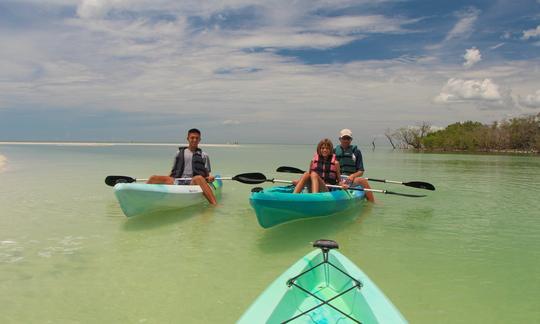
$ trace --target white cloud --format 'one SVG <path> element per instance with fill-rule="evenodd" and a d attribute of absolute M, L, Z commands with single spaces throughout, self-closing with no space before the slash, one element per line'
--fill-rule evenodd
<path fill-rule="evenodd" d="M 524 97 L 519 99 L 519 103 L 523 106 L 530 108 L 540 108 L 540 90 L 537 90 L 534 94 L 530 94 Z"/>
<path fill-rule="evenodd" d="M 427 45 L 426 44 L 425 49 L 430 51 L 434 50 L 438 50 L 442 48 L 447 42 L 458 39 L 465 39 L 469 37 L 472 33 L 474 28 L 474 24 L 480 15 L 481 11 L 473 7 L 470 7 L 462 11 L 455 13 L 458 19 L 458 20 L 450 31 L 446 35 L 443 41 L 439 43 Z"/>
<path fill-rule="evenodd" d="M 106 14 L 110 7 L 106 2 L 98 0 L 84 0 L 78 5 L 77 12 L 78 16 L 84 19 L 91 18 L 101 18 Z"/>
<path fill-rule="evenodd" d="M 531 29 L 523 31 L 522 39 L 524 40 L 528 40 L 529 38 L 533 38 L 540 37 L 540 25 L 535 28 L 536 29 Z"/>
<path fill-rule="evenodd" d="M 381 33 L 404 32 L 400 25 L 408 23 L 407 21 L 402 19 L 392 19 L 379 15 L 369 15 L 365 16 L 351 16 L 329 17 L 326 18 L 318 17 L 311 22 L 310 27 L 320 30 L 332 32 L 345 33 Z"/>
<path fill-rule="evenodd" d="M 104 1 L 86 0 L 79 7 L 79 13 L 84 19 L 59 20 L 43 29 L 7 31 L 0 29 L 0 37 L 6 45 L 0 52 L 0 112 L 31 107 L 38 109 L 56 108 L 88 115 L 109 111 L 124 115 L 163 116 L 176 125 L 197 118 L 211 124 L 216 133 L 227 131 L 248 134 L 245 130 L 251 127 L 260 138 L 297 138 L 308 141 L 327 131 L 334 135 L 336 126 L 347 122 L 361 124 L 355 133 L 370 135 L 390 127 L 395 128 L 425 120 L 442 125 L 455 121 L 456 115 L 450 108 L 444 112 L 433 109 L 432 98 L 449 79 L 488 81 L 485 90 L 459 90 L 459 85 L 445 86 L 446 102 L 449 107 L 455 104 L 473 108 L 480 102 L 498 103 L 496 97 L 505 98 L 505 93 L 490 80 L 498 80 L 516 88 L 536 89 L 540 62 L 536 60 L 495 63 L 466 70 L 459 66 L 446 63 L 436 56 L 403 57 L 391 60 L 359 61 L 345 64 L 328 61 L 324 64 L 307 64 L 292 57 L 281 56 L 276 49 L 318 48 L 324 49 L 342 45 L 374 33 L 408 33 L 403 28 L 410 20 L 377 15 L 362 16 L 324 17 L 313 14 L 320 8 L 331 8 L 331 1 L 274 1 L 282 10 L 276 10 L 251 1 L 236 0 L 205 2 L 186 0 L 181 2 L 161 0 Z M 212 22 L 221 10 L 246 7 L 254 6 L 259 23 L 233 28 Z M 469 109 L 467 118 L 490 122 L 498 117 L 491 112 Z M 466 34 L 463 22 L 460 28 L 455 27 L 453 37 Z M 297 123 L 303 118 L 309 118 L 308 127 Z M 202 21 L 193 24 L 193 15 Z M 171 16 L 161 20 L 162 12 Z M 494 95 L 488 90 L 495 87 Z"/>
<path fill-rule="evenodd" d="M 464 64 L 463 64 L 466 68 L 470 68 L 471 67 L 475 64 L 481 61 L 482 57 L 480 51 L 474 47 L 470 49 L 467 49 L 465 55 L 464 53 L 463 57 L 465 60 Z"/>
<path fill-rule="evenodd" d="M 499 37 L 504 40 L 508 40 L 512 38 L 512 33 L 508 31 L 506 31 Z"/>
<path fill-rule="evenodd" d="M 326 49 L 340 46 L 365 38 L 368 33 L 407 33 L 401 26 L 410 22 L 402 19 L 392 19 L 376 15 L 374 16 L 353 16 L 331 17 L 308 17 L 303 20 L 289 26 L 278 26 L 274 25 L 242 30 L 209 30 L 200 36 L 200 41 L 209 46 L 221 46 L 233 48 L 256 48 L 260 47 L 298 49 L 305 48 Z"/>
<path fill-rule="evenodd" d="M 473 32 L 474 24 L 478 18 L 481 11 L 473 7 L 472 7 L 462 12 L 456 13 L 459 19 L 458 21 L 446 36 L 445 41 L 447 41 L 458 38 L 466 38 Z"/>
<path fill-rule="evenodd" d="M 333 10 L 353 5 L 354 1 L 345 0 L 334 2 L 323 0 L 300 0 L 293 3 L 289 1 L 277 0 L 271 4 L 254 2 L 250 0 L 233 0 L 202 2 L 193 0 L 178 2 L 166 0 L 84 0 L 77 7 L 77 12 L 82 21 L 75 22 L 81 27 L 94 28 L 107 28 L 109 33 L 118 33 L 123 31 L 122 24 L 133 24 L 137 21 L 151 21 L 144 18 L 146 14 L 161 12 L 178 20 L 185 20 L 189 17 L 199 17 L 206 25 L 193 27 L 191 35 L 208 45 L 248 48 L 258 47 L 289 48 L 293 49 L 304 48 L 325 49 L 343 45 L 363 38 L 370 33 L 406 33 L 402 26 L 416 21 L 378 15 L 355 15 L 335 17 L 325 17 L 315 13 L 319 10 Z M 244 28 L 227 28 L 226 18 L 232 13 L 247 20 Z M 116 21 L 104 21 L 109 12 L 137 12 L 136 18 L 128 18 L 134 15 L 126 15 Z M 134 38 L 137 30 L 132 30 L 128 33 Z M 162 37 L 157 32 L 155 37 Z M 102 26 L 107 24 L 116 26 Z"/>
<path fill-rule="evenodd" d="M 490 50 L 494 50 L 501 47 L 505 45 L 504 41 L 503 43 L 499 43 L 491 47 L 490 46 Z"/>
<path fill-rule="evenodd" d="M 460 102 L 467 101 L 499 101 L 503 98 L 499 90 L 499 86 L 490 79 L 487 78 L 483 80 L 468 80 L 451 78 L 443 88 L 440 93 L 435 99 L 435 102 L 440 103 Z"/>
<path fill-rule="evenodd" d="M 361 37 L 329 35 L 318 33 L 296 33 L 284 30 L 278 31 L 265 30 L 256 32 L 216 33 L 201 36 L 200 41 L 209 46 L 217 46 L 241 49 L 250 48 L 281 48 L 296 49 L 305 48 L 326 49 L 344 45 L 354 40 L 360 39 Z"/>

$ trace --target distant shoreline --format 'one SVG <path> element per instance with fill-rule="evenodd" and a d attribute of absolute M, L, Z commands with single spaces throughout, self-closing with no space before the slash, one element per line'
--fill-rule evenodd
<path fill-rule="evenodd" d="M 540 154 L 540 151 L 528 150 L 520 150 L 504 149 L 498 150 L 494 149 L 490 150 L 470 150 L 448 149 L 420 149 L 406 148 L 405 151 L 414 151 L 420 153 L 452 153 L 475 154 L 490 154 L 513 155 L 536 155 Z"/>
<path fill-rule="evenodd" d="M 0 145 L 38 145 L 61 146 L 173 146 L 188 145 L 184 143 L 155 143 L 133 142 L 68 142 L 38 142 L 34 141 L 24 142 L 13 142 L 8 141 L 4 142 L 0 142 Z M 198 146 L 205 147 L 237 147 L 241 145 L 237 144 L 201 144 Z"/>

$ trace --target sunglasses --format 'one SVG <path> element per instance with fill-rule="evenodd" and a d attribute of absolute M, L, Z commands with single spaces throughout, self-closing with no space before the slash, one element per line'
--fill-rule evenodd
<path fill-rule="evenodd" d="M 344 136 L 339 139 L 343 140 L 352 140 L 352 138 L 347 136 Z"/>

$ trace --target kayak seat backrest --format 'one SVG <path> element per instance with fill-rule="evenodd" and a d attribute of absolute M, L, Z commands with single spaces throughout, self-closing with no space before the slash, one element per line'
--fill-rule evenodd
<path fill-rule="evenodd" d="M 261 187 L 255 187 L 251 189 L 251 192 L 256 193 L 254 192 L 259 192 L 265 190 Z"/>
<path fill-rule="evenodd" d="M 332 240 L 320 239 L 313 243 L 313 247 L 319 248 L 323 250 L 324 251 L 328 251 L 332 249 L 339 249 L 339 247 L 338 243 Z"/>

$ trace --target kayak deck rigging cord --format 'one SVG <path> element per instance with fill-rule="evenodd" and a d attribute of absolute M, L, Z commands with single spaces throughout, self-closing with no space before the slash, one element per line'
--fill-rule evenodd
<path fill-rule="evenodd" d="M 289 319 L 282 322 L 283 323 L 288 323 L 302 316 L 307 314 L 320 307 L 327 305 L 345 316 L 356 323 L 361 323 L 360 321 L 345 313 L 336 307 L 330 304 L 330 302 L 342 296 L 356 288 L 361 289 L 363 285 L 360 281 L 354 278 L 333 264 L 328 259 L 328 254 L 330 250 L 339 248 L 337 242 L 330 240 L 318 240 L 312 245 L 321 249 L 323 254 L 323 261 L 307 270 L 292 278 L 287 281 L 287 286 L 289 287 L 294 286 L 321 302 L 321 303 Z M 296 283 L 295 281 L 304 275 L 324 264 L 331 266 L 352 280 L 354 284 L 349 288 L 341 292 L 332 298 L 325 300 L 317 296 Z"/>

